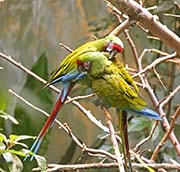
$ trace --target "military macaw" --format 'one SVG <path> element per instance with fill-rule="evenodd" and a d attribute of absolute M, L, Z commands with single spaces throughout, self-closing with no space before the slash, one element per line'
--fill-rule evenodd
<path fill-rule="evenodd" d="M 71 90 L 76 82 L 79 81 L 83 80 L 88 82 L 89 79 L 88 79 L 86 74 L 89 69 L 91 65 L 91 61 L 93 61 L 93 64 L 96 63 L 96 70 L 91 70 L 93 75 L 94 76 L 98 77 L 99 73 L 98 70 L 102 71 L 100 70 L 101 66 L 103 65 L 104 61 L 101 62 L 101 55 L 102 57 L 107 59 L 108 58 L 104 55 L 107 53 L 121 52 L 123 49 L 123 44 L 121 40 L 117 37 L 113 36 L 107 36 L 107 37 L 86 43 L 82 45 L 76 49 L 65 58 L 64 59 L 60 64 L 58 68 L 54 71 L 49 80 L 46 86 L 47 86 L 60 82 L 62 85 L 62 89 L 58 96 L 57 100 L 49 116 L 41 130 L 38 136 L 30 149 L 30 151 L 36 154 L 38 150 L 39 149 L 45 135 L 49 129 L 53 124 L 56 117 L 59 111 L 66 100 Z M 83 66 L 82 68 L 81 64 L 83 60 Z M 31 160 L 34 159 L 32 155 Z M 24 158 L 27 159 L 28 155 Z M 100 55 L 100 59 L 98 61 L 98 59 Z M 97 64 L 100 63 L 100 65 Z"/>
<path fill-rule="evenodd" d="M 102 101 L 105 106 L 110 107 L 114 107 L 118 110 L 119 123 L 119 127 L 121 135 L 123 146 L 122 144 L 125 161 L 126 162 L 126 157 L 128 158 L 130 171 L 132 172 L 131 162 L 130 159 L 129 146 L 127 132 L 127 128 L 126 113 L 128 112 L 141 115 L 157 120 L 162 120 L 158 113 L 146 107 L 146 103 L 138 94 L 139 89 L 133 80 L 132 76 L 128 73 L 124 66 L 115 58 L 116 50 L 115 48 L 108 57 L 99 52 L 98 56 L 92 54 L 90 59 L 78 59 L 77 64 L 79 65 L 78 69 L 81 71 L 86 71 L 88 79 L 91 80 L 91 87 L 96 94 Z M 86 66 L 88 62 L 88 67 Z M 127 166 L 125 162 L 126 169 Z M 121 111 L 119 111 L 122 110 L 122 114 Z"/>

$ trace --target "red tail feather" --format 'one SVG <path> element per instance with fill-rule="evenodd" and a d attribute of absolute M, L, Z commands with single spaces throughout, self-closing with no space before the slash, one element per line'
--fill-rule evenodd
<path fill-rule="evenodd" d="M 46 121 L 44 125 L 39 134 L 40 138 L 44 137 L 44 136 L 54 121 L 59 111 L 63 104 L 63 102 L 61 100 L 61 95 L 56 102 L 56 104 L 55 104 L 53 109 L 50 115 Z"/>

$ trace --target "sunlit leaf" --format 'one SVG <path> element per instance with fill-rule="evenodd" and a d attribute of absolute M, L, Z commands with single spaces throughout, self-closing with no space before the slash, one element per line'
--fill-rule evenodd
<path fill-rule="evenodd" d="M 6 149 L 6 145 L 4 143 L 0 142 L 0 150 L 5 150 Z"/>
<path fill-rule="evenodd" d="M 7 140 L 6 136 L 4 134 L 0 133 L 0 142 L 4 142 L 2 141 Z"/>
<path fill-rule="evenodd" d="M 0 153 L 3 153 L 4 156 L 4 153 L 11 153 L 11 154 L 14 154 L 19 156 L 25 157 L 26 155 L 23 151 L 17 151 L 13 149 L 0 150 Z M 8 156 L 8 155 L 10 156 L 9 158 L 11 158 L 12 156 L 10 156 L 10 154 L 5 154 L 6 155 Z M 7 158 L 8 158 L 8 157 Z"/>
<path fill-rule="evenodd" d="M 16 145 L 21 145 L 23 147 L 28 148 L 28 146 L 24 143 L 18 141 L 20 141 L 30 139 L 34 139 L 37 137 L 25 135 L 16 136 L 18 135 L 10 135 L 9 137 L 12 142 Z"/>
<path fill-rule="evenodd" d="M 14 117 L 9 114 L 6 113 L 1 110 L 0 111 L 0 117 L 6 119 L 4 120 L 9 120 L 15 124 L 18 124 L 18 122 Z"/>
<path fill-rule="evenodd" d="M 16 172 L 21 172 L 23 169 L 23 165 L 21 161 L 15 154 L 16 153 L 11 153 L 14 151 L 10 152 L 3 153 L 3 157 L 7 163 L 9 170 L 9 171 Z"/>
<path fill-rule="evenodd" d="M 35 155 L 35 158 L 38 164 L 39 169 L 40 167 L 41 172 L 46 172 L 47 170 L 47 162 L 45 158 L 41 156 L 37 155 Z"/>
<path fill-rule="evenodd" d="M 3 91 L 0 89 L 0 109 L 1 111 L 5 111 L 6 107 L 6 101 L 5 100 Z"/>
<path fill-rule="evenodd" d="M 0 172 L 5 172 L 7 171 L 3 170 L 0 166 Z"/>
<path fill-rule="evenodd" d="M 36 137 L 35 136 L 23 135 L 17 136 L 19 135 L 11 135 L 9 136 L 10 140 L 14 141 L 18 141 L 17 142 L 22 140 L 31 139 L 35 139 Z"/>

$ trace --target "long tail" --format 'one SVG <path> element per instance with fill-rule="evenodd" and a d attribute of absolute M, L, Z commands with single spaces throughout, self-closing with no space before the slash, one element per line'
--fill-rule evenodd
<path fill-rule="evenodd" d="M 68 84 L 64 85 L 64 89 L 63 89 L 58 97 L 56 102 L 51 113 L 50 114 L 44 125 L 35 141 L 31 147 L 30 150 L 32 152 L 35 154 L 36 154 L 40 147 L 43 140 L 43 139 L 48 131 L 51 126 L 52 128 L 52 126 L 59 111 L 67 98 L 67 97 L 69 94 L 69 93 L 73 86 L 73 83 L 66 83 Z M 24 160 L 26 160 L 29 156 L 30 155 L 27 155 Z M 34 157 L 33 155 L 30 160 L 33 160 L 33 156 Z"/>
<path fill-rule="evenodd" d="M 152 119 L 159 120 L 161 121 L 162 120 L 159 114 L 156 112 L 148 108 L 144 108 L 140 110 L 130 109 L 124 109 L 125 111 L 139 114 L 140 115 L 142 115 L 148 117 Z"/>
<path fill-rule="evenodd" d="M 122 111 L 117 112 L 118 114 L 119 126 L 120 136 L 122 140 L 122 149 L 124 156 L 125 166 L 126 172 L 127 170 L 127 164 L 129 164 L 129 171 L 132 172 L 133 172 L 131 161 L 129 149 L 128 131 L 127 126 L 128 128 L 127 123 L 127 116 L 126 111 Z M 127 161 L 128 159 L 128 163 Z"/>

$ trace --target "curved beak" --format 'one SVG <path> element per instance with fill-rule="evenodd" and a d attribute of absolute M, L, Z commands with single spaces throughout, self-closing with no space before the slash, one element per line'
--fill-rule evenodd
<path fill-rule="evenodd" d="M 117 50 L 115 49 L 113 49 L 110 53 L 109 60 L 113 60 L 116 54 L 117 54 Z"/>

